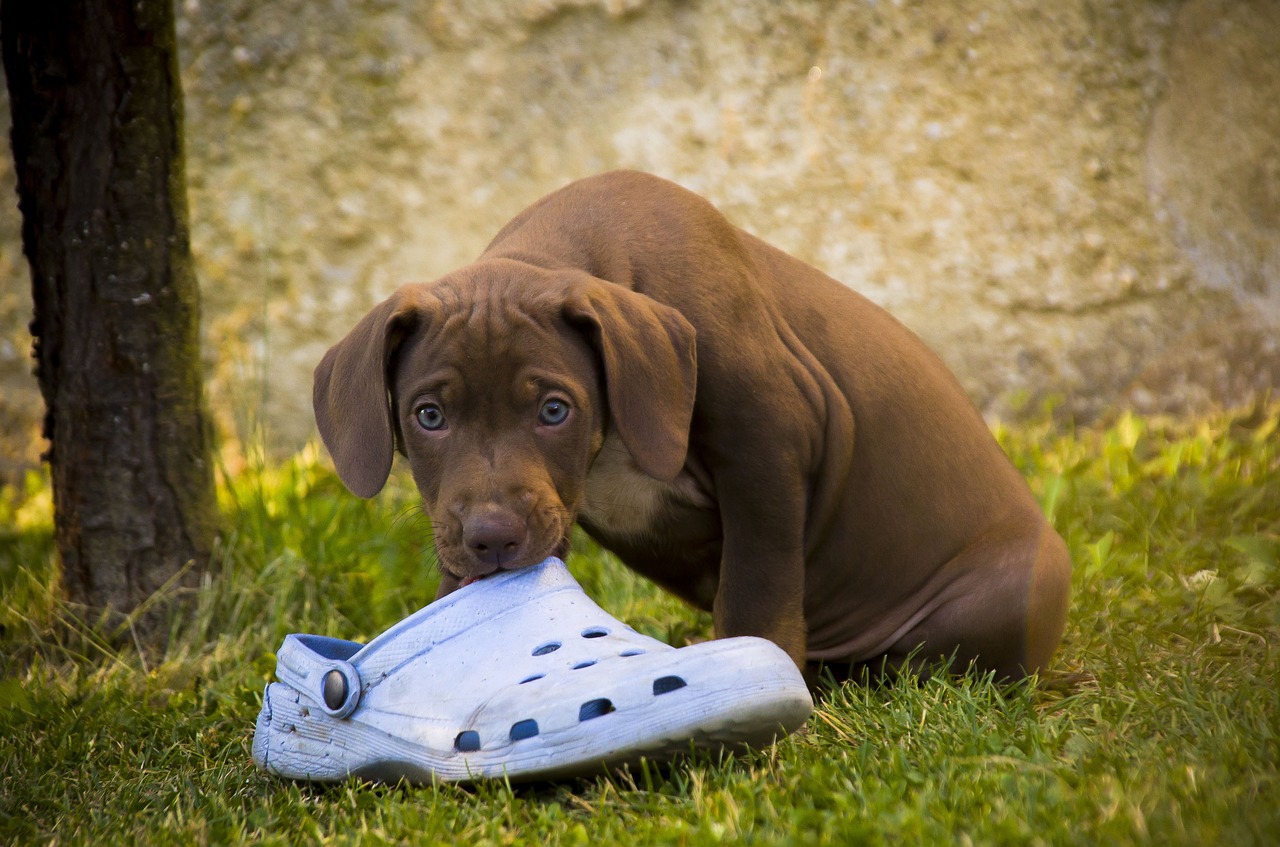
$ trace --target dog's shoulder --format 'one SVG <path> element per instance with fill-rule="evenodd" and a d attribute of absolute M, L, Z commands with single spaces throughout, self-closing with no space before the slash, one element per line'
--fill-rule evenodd
<path fill-rule="evenodd" d="M 715 504 L 704 488 L 688 471 L 684 471 L 672 482 L 657 480 L 640 471 L 631 454 L 615 431 L 610 431 L 592 466 L 585 482 L 581 514 L 591 524 L 611 534 L 635 538 L 644 537 L 658 529 L 666 516 L 679 507 L 711 508 Z"/>

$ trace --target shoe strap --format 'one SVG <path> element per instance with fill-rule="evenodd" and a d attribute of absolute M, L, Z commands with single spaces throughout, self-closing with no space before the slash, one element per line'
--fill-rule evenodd
<path fill-rule="evenodd" d="M 276 674 L 280 681 L 293 688 L 328 714 L 336 718 L 345 718 L 354 711 L 360 699 L 362 684 L 358 671 L 348 660 L 364 645 L 355 642 L 315 635 L 289 634 L 278 652 Z"/>

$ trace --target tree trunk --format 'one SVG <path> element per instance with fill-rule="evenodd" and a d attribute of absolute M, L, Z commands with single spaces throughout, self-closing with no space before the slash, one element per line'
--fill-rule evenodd
<path fill-rule="evenodd" d="M 24 248 L 32 272 L 36 371 L 47 409 L 44 428 L 52 471 L 57 545 L 69 598 L 93 609 L 132 614 L 164 585 L 193 584 L 208 561 L 215 529 L 216 511 L 199 353 L 198 292 L 190 251 L 182 136 L 182 101 L 171 0 L 6 0 L 0 4 L 0 41 L 9 91 Z M 142 616 L 153 631 L 158 617 Z"/>

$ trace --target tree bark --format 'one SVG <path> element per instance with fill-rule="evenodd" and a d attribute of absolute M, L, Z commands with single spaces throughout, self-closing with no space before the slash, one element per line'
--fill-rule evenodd
<path fill-rule="evenodd" d="M 198 293 L 190 252 L 182 131 L 183 110 L 171 0 L 6 0 L 0 4 L 0 41 L 9 91 L 24 248 L 32 275 L 36 370 L 46 407 L 44 433 L 50 444 L 57 544 L 69 599 L 95 609 L 132 614 L 164 585 L 193 584 L 207 563 L 215 533 L 216 509 L 199 350 Z"/>

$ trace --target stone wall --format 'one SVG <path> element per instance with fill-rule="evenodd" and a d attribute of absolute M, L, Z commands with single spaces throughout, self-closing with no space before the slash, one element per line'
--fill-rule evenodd
<path fill-rule="evenodd" d="M 735 222 L 819 267 L 887 307 L 937 349 L 987 415 L 1009 418 L 1060 397 L 1060 412 L 1084 420 L 1118 407 L 1178 413 L 1246 401 L 1280 384 L 1280 5 L 1276 0 L 1060 0 L 774 2 L 770 0 L 441 0 L 433 3 L 404 0 L 179 0 L 194 247 L 203 288 L 210 403 L 228 440 L 262 432 L 273 449 L 291 449 L 313 432 L 309 373 L 323 351 L 400 282 L 433 278 L 472 259 L 503 223 L 532 200 L 574 178 L 616 167 L 648 169 L 708 196 Z M 0 414 L 5 472 L 38 454 L 39 397 L 29 373 L 28 283 L 15 202 L 0 211 Z M 12 164 L 0 164 L 0 193 L 13 198 Z"/>

